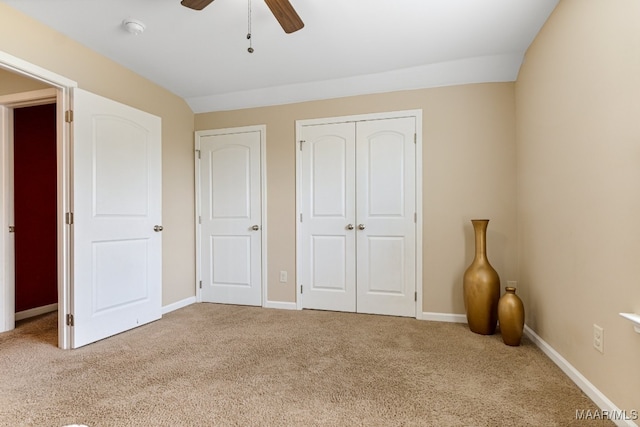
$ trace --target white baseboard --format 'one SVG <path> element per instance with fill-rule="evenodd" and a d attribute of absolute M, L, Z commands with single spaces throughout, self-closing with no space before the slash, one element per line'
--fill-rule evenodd
<path fill-rule="evenodd" d="M 55 311 L 58 309 L 58 303 L 48 305 L 18 312 L 15 313 L 15 320 L 17 321 L 47 313 Z M 166 314 L 168 313 L 187 306 L 192 304 L 196 302 L 195 296 L 193 296 L 182 300 L 162 307 L 162 314 Z"/>
<path fill-rule="evenodd" d="M 187 306 L 196 303 L 197 301 L 195 296 L 193 296 L 171 304 L 162 307 L 162 313 L 163 315 Z M 290 310 L 297 310 L 297 306 L 296 303 L 287 302 L 271 301 L 266 301 L 263 307 L 268 308 Z"/>
<path fill-rule="evenodd" d="M 423 312 L 421 320 L 434 321 L 444 322 L 459 323 L 467 323 L 467 319 L 465 314 L 437 313 L 439 312 Z"/>
<path fill-rule="evenodd" d="M 162 307 L 162 313 L 163 315 L 179 309 L 195 303 L 196 302 L 196 298 L 197 297 L 193 296 Z"/>
<path fill-rule="evenodd" d="M 525 325 L 524 331 L 528 338 L 533 342 L 593 401 L 603 411 L 607 411 L 610 419 L 612 414 L 620 414 L 623 412 L 591 383 L 574 367 L 546 342 L 535 333 L 532 329 Z M 632 427 L 639 427 L 631 420 L 620 420 L 612 419 L 617 426 Z"/>
<path fill-rule="evenodd" d="M 270 301 L 266 301 L 263 307 L 266 308 L 282 309 L 289 310 L 297 310 L 297 304 L 294 302 L 288 302 Z"/>
<path fill-rule="evenodd" d="M 33 317 L 50 312 L 57 311 L 58 307 L 58 303 L 53 303 L 55 304 L 51 304 L 44 306 L 38 307 L 18 312 L 15 313 L 15 321 L 17 321 Z"/>

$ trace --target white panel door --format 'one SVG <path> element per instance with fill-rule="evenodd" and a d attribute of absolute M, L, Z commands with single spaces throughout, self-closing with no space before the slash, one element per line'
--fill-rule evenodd
<path fill-rule="evenodd" d="M 161 318 L 161 279 L 162 257 L 161 220 L 161 118 L 82 90 L 76 89 L 73 93 L 74 119 L 72 125 L 73 175 L 73 199 L 72 258 L 73 262 L 72 299 L 71 304 L 74 321 L 71 346 L 75 348 Z"/>
<path fill-rule="evenodd" d="M 262 257 L 261 154 L 262 130 L 244 131 L 223 130 L 218 133 L 200 137 L 200 159 L 201 255 L 202 301 L 220 303 L 262 306 Z"/>
<path fill-rule="evenodd" d="M 299 205 L 302 216 L 300 224 L 300 240 L 302 307 L 306 308 L 415 317 L 416 313 L 416 117 L 400 117 L 327 124 L 315 123 L 300 126 L 301 152 L 299 157 L 300 169 L 300 184 Z"/>
<path fill-rule="evenodd" d="M 355 266 L 355 178 L 353 168 L 355 164 L 355 127 L 352 123 L 303 126 L 301 152 L 303 194 L 302 199 L 303 220 L 301 224 L 303 231 L 301 254 L 303 260 L 302 264 L 303 308 L 345 311 L 356 311 Z"/>
<path fill-rule="evenodd" d="M 357 312 L 405 316 L 415 316 L 415 279 L 416 257 L 415 214 L 416 210 L 415 155 L 415 118 L 409 117 L 358 122 L 356 147 L 357 159 Z"/>

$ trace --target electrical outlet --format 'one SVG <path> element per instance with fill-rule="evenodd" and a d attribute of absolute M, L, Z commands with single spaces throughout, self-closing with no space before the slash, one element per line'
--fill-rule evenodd
<path fill-rule="evenodd" d="M 288 279 L 287 276 L 287 271 L 280 271 L 280 282 L 282 283 L 286 283 Z"/>
<path fill-rule="evenodd" d="M 593 326 L 593 344 L 594 348 L 598 350 L 599 352 L 604 353 L 604 332 L 603 328 L 595 324 Z"/>

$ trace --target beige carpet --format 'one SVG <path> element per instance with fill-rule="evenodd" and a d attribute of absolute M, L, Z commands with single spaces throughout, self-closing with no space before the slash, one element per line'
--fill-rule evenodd
<path fill-rule="evenodd" d="M 471 333 L 466 325 L 420 321 L 406 318 L 314 311 L 291 311 L 197 303 L 164 316 L 162 320 L 73 351 L 57 350 L 55 313 L 21 322 L 15 331 L 0 334 L 0 426 L 61 426 L 72 423 L 93 426 L 536 426 L 613 425 L 607 421 L 576 421 L 576 410 L 598 409 L 566 376 L 526 338 L 521 347 L 504 346 L 499 335 L 482 336 Z"/>

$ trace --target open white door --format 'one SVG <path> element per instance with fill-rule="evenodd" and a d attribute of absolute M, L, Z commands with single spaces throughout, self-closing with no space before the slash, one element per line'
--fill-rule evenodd
<path fill-rule="evenodd" d="M 72 318 L 71 347 L 76 348 L 158 319 L 161 315 L 161 118 L 79 89 L 73 89 L 72 151 L 73 185 L 72 215 L 72 285 L 70 306 Z"/>

